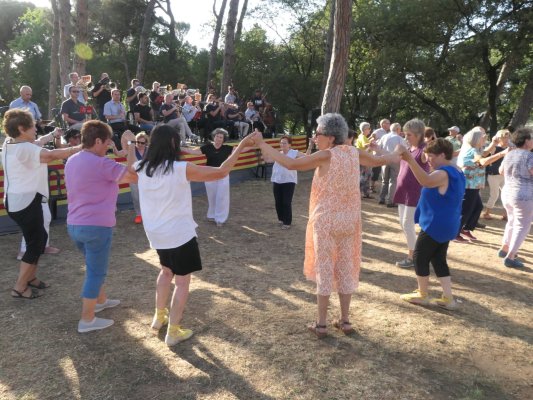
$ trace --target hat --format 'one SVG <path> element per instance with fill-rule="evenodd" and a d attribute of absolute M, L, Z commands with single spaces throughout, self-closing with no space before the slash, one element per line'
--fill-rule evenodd
<path fill-rule="evenodd" d="M 448 128 L 448 131 L 451 131 L 452 130 L 458 133 L 460 132 L 460 128 L 456 126 L 451 126 L 453 127 Z"/>

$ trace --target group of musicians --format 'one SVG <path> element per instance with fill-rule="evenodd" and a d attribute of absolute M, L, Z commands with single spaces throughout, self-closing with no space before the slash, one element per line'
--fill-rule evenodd
<path fill-rule="evenodd" d="M 111 80 L 107 73 L 102 73 L 98 81 L 94 84 L 90 75 L 79 77 L 78 73 L 72 71 L 69 75 L 70 82 L 64 86 L 63 94 L 65 98 L 61 106 L 60 113 L 65 125 L 72 130 L 79 130 L 84 121 L 97 118 L 109 124 L 116 136 L 115 143 L 120 147 L 120 137 L 124 131 L 128 129 L 135 133 L 142 131 L 149 133 L 157 123 L 165 123 L 178 128 L 183 144 L 188 140 L 198 142 L 200 137 L 192 131 L 200 133 L 204 141 L 213 129 L 223 127 L 233 134 L 235 138 L 244 138 L 254 123 L 263 123 L 262 118 L 271 105 L 267 103 L 265 96 L 258 88 L 248 103 L 244 103 L 233 86 L 229 86 L 223 101 L 211 87 L 203 102 L 199 90 L 189 89 L 183 84 L 173 91 L 169 85 L 163 88 L 159 82 L 154 82 L 151 89 L 145 89 L 138 79 L 132 79 L 130 88 L 125 92 L 125 101 L 129 108 L 129 115 L 122 102 L 121 92 Z M 40 126 L 41 114 L 37 105 L 31 101 L 32 91 L 29 86 L 21 86 L 20 97 L 12 102 L 9 108 L 24 108 L 32 113 L 38 126 Z M 240 106 L 247 106 L 245 113 L 241 111 Z M 88 105 L 91 98 L 93 106 Z M 41 133 L 46 133 L 41 128 Z"/>

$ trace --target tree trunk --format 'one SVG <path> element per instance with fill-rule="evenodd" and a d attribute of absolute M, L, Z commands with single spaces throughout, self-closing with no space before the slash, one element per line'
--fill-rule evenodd
<path fill-rule="evenodd" d="M 228 86 L 233 78 L 233 74 L 235 57 L 235 30 L 239 5 L 239 0 L 230 0 L 230 3 L 226 25 L 225 40 L 225 48 L 224 53 L 222 77 L 220 89 L 221 94 L 225 93 Z"/>
<path fill-rule="evenodd" d="M 50 0 L 53 13 L 53 33 L 51 46 L 50 67 L 49 91 L 48 108 L 48 119 L 52 119 L 51 109 L 56 107 L 57 103 L 57 92 L 59 69 L 59 44 L 60 32 L 59 23 L 58 6 L 56 0 Z"/>
<path fill-rule="evenodd" d="M 517 128 L 526 124 L 531 114 L 533 107 L 533 69 L 529 73 L 528 81 L 521 98 L 517 108 L 513 116 L 509 125 L 515 128 Z"/>
<path fill-rule="evenodd" d="M 144 82 L 144 78 L 149 50 L 150 44 L 150 34 L 155 20 L 154 7 L 155 9 L 156 0 L 150 0 L 145 11 L 143 26 L 139 40 L 139 48 L 137 65 L 136 74 L 136 78 L 143 82 Z"/>
<path fill-rule="evenodd" d="M 349 53 L 352 15 L 352 0 L 336 0 L 335 10 L 333 48 L 328 78 L 322 103 L 322 113 L 335 112 L 339 112 L 343 93 L 347 70 Z"/>
<path fill-rule="evenodd" d="M 218 53 L 218 43 L 223 20 L 226 6 L 227 0 L 223 0 L 218 15 L 216 12 L 216 0 L 214 0 L 213 7 L 213 13 L 216 18 L 216 24 L 214 32 L 213 42 L 211 46 L 207 78 L 206 94 L 209 90 L 209 85 L 213 78 L 215 66 L 217 51 Z"/>
<path fill-rule="evenodd" d="M 70 72 L 71 67 L 70 63 L 72 51 L 71 46 L 71 33 L 70 12 L 71 8 L 69 0 L 58 0 L 59 22 L 60 33 L 59 54 L 59 60 L 61 87 L 69 83 L 69 79 L 68 75 Z"/>
<path fill-rule="evenodd" d="M 88 0 L 76 0 L 76 7 L 77 16 L 76 27 L 76 43 L 75 52 L 74 69 L 80 76 L 85 75 L 86 69 L 86 62 L 87 56 L 84 50 L 88 42 Z"/>
<path fill-rule="evenodd" d="M 334 24 L 335 8 L 336 2 L 335 0 L 331 0 L 330 15 L 329 26 L 325 46 L 325 56 L 323 68 L 323 74 L 321 88 L 320 92 L 321 96 L 319 104 L 322 104 L 323 100 L 328 77 L 329 73 L 329 69 L 331 61 L 333 41 L 334 31 Z"/>
<path fill-rule="evenodd" d="M 492 92 L 489 89 L 489 96 L 492 94 L 494 97 L 495 98 L 491 101 L 489 97 L 489 105 L 490 104 L 494 105 L 491 107 L 489 106 L 480 121 L 479 125 L 486 128 L 491 124 L 491 132 L 497 132 L 497 125 L 493 130 L 493 124 L 491 121 L 492 109 L 496 109 L 496 103 L 500 96 L 511 72 L 513 71 L 517 61 L 516 53 L 512 53 L 503 65 L 500 71 L 497 81 L 493 85 Z M 493 76 L 490 73 L 489 76 Z"/>
<path fill-rule="evenodd" d="M 240 41 L 240 39 L 242 35 L 242 31 L 243 21 L 247 11 L 248 0 L 244 0 L 244 1 L 239 18 L 236 29 L 235 38 L 235 43 L 241 42 Z"/>

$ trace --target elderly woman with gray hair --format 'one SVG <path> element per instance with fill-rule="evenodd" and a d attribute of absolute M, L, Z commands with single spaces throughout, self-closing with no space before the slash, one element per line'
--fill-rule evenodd
<path fill-rule="evenodd" d="M 496 145 L 494 140 L 486 150 L 483 150 L 486 140 L 486 135 L 484 129 L 480 127 L 474 127 L 464 136 L 462 146 L 457 161 L 457 165 L 462 169 L 466 179 L 466 188 L 462 208 L 461 228 L 454 242 L 463 243 L 478 240 L 471 232 L 475 229 L 483 209 L 483 205 L 479 191 L 485 187 L 485 167 L 502 158 L 508 153 L 509 149 L 503 151 L 496 154 L 484 157 Z"/>
<path fill-rule="evenodd" d="M 505 182 L 502 191 L 502 201 L 507 212 L 508 220 L 506 225 L 501 248 L 497 256 L 504 258 L 504 266 L 521 268 L 525 265 L 515 257 L 518 250 L 530 231 L 533 220 L 533 152 L 533 130 L 529 128 L 520 128 L 511 135 L 511 139 L 516 148 L 506 156 L 500 168 L 500 172 L 505 176 Z"/>
<path fill-rule="evenodd" d="M 377 166 L 400 161 L 397 154 L 374 156 L 366 152 L 359 152 L 352 146 L 345 145 L 348 133 L 348 127 L 343 117 L 339 114 L 330 113 L 319 117 L 314 139 L 319 151 L 309 156 L 294 159 L 282 154 L 263 141 L 261 134 L 257 131 L 252 137 L 265 156 L 275 161 L 290 170 L 302 171 L 315 169 L 310 197 L 309 216 L 306 235 L 304 273 L 307 278 L 316 282 L 317 286 L 318 318 L 308 329 L 319 338 L 327 336 L 327 310 L 332 290 L 338 292 L 341 311 L 340 319 L 335 322 L 334 326 L 345 334 L 352 334 L 354 330 L 349 320 L 349 309 L 352 293 L 357 289 L 361 259 L 361 209 L 359 183 L 359 164 L 370 166 Z"/>

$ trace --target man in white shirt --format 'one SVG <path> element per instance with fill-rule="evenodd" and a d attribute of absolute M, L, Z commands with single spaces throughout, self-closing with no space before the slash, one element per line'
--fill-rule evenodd
<path fill-rule="evenodd" d="M 393 202 L 393 200 L 396 188 L 397 177 L 399 172 L 400 163 L 393 163 L 381 167 L 382 179 L 382 185 L 379 197 L 379 204 L 386 204 L 389 208 L 397 206 Z M 390 127 L 391 131 L 383 136 L 378 142 L 378 146 L 385 152 L 392 153 L 398 145 L 406 146 L 406 142 L 401 135 L 401 125 L 398 123 L 393 123 Z"/>
<path fill-rule="evenodd" d="M 380 124 L 380 128 L 374 130 L 370 136 L 370 139 L 374 139 L 377 142 L 384 136 L 389 132 L 390 126 L 390 121 L 387 119 L 382 119 L 379 124 Z M 370 188 L 373 193 L 376 193 L 375 184 L 379 180 L 379 176 L 381 171 L 381 167 L 374 167 L 372 169 L 371 184 L 371 188 Z"/>

